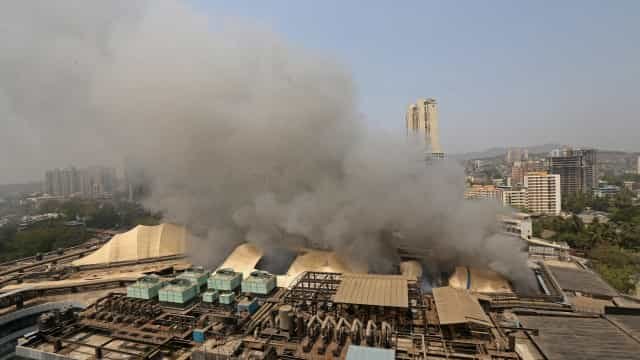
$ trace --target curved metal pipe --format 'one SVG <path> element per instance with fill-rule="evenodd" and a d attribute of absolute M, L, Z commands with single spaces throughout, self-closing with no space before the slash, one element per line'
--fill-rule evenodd
<path fill-rule="evenodd" d="M 373 320 L 369 320 L 367 324 L 365 335 L 368 336 L 370 336 L 373 330 L 377 330 L 377 326 Z"/>
<path fill-rule="evenodd" d="M 363 326 L 362 322 L 358 319 L 354 319 L 351 326 L 351 330 L 350 328 L 352 334 L 355 334 L 358 329 L 362 329 L 363 327 Z"/>
<path fill-rule="evenodd" d="M 325 319 L 322 323 L 321 329 L 324 330 L 329 323 L 331 323 L 334 327 L 335 329 L 336 325 L 336 322 L 332 315 L 331 317 L 330 315 L 325 318 Z"/>
<path fill-rule="evenodd" d="M 307 323 L 307 330 L 310 330 L 314 322 L 318 321 L 320 324 L 321 325 L 320 321 L 317 315 L 313 315 L 309 320 Z"/>

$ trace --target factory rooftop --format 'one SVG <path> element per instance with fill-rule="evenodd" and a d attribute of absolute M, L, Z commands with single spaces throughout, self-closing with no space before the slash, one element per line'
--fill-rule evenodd
<path fill-rule="evenodd" d="M 370 305 L 388 307 L 408 308 L 408 282 L 417 280 L 402 276 L 386 275 L 350 274 L 343 274 L 340 284 L 334 297 L 334 302 L 338 303 L 351 304 Z"/>
<path fill-rule="evenodd" d="M 53 310 L 34 318 L 38 330 L 23 337 L 16 351 L 20 357 L 34 359 L 53 358 L 57 360 L 102 358 L 127 360 L 152 358 L 201 360 L 242 358 L 265 359 L 358 359 L 362 358 L 407 359 L 586 359 L 609 358 L 638 359 L 640 355 L 640 299 L 617 293 L 580 259 L 561 256 L 531 257 L 529 265 L 539 288 L 529 293 L 521 293 L 502 275 L 486 269 L 460 266 L 436 281 L 440 285 L 431 289 L 422 285 L 416 259 L 407 260 L 399 266 L 403 274 L 385 275 L 351 271 L 357 265 L 345 262 L 334 252 L 298 248 L 285 274 L 269 274 L 261 266 L 262 250 L 245 243 L 234 250 L 216 272 L 195 268 L 173 257 L 143 258 L 113 263 L 78 265 L 75 272 L 63 279 L 29 280 L 11 283 L 0 297 L 0 318 L 8 307 L 30 306 L 31 301 L 64 295 L 77 298 L 92 293 L 84 304 L 85 308 L 72 313 Z M 19 324 L 8 318 L 6 332 Z"/>
<path fill-rule="evenodd" d="M 439 287 L 433 289 L 433 296 L 437 310 L 440 324 L 444 325 L 465 324 L 470 323 L 491 328 L 492 323 L 480 305 L 477 298 L 467 291 L 450 287 Z"/>

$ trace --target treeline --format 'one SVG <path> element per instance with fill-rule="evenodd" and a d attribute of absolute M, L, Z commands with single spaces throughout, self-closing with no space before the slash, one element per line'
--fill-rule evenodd
<path fill-rule="evenodd" d="M 621 292 L 628 293 L 634 290 L 640 278 L 640 206 L 634 206 L 630 194 L 622 191 L 617 197 L 607 200 L 607 209 L 610 213 L 607 221 L 600 221 L 598 217 L 594 217 L 592 224 L 585 224 L 576 214 L 568 218 L 554 217 L 542 217 L 534 220 L 533 227 L 534 236 L 541 237 L 544 230 L 550 230 L 555 233 L 549 239 L 557 241 L 564 241 L 573 248 L 585 254 L 591 261 L 595 269 L 611 284 Z"/>
<path fill-rule="evenodd" d="M 29 229 L 18 231 L 18 226 L 15 224 L 9 224 L 0 228 L 0 261 L 6 261 L 29 256 L 79 244 L 87 240 L 88 236 L 83 227 L 71 227 L 65 226 L 60 220 L 53 223 L 41 224 Z"/>
<path fill-rule="evenodd" d="M 121 202 L 106 202 L 90 200 L 75 199 L 63 202 L 52 201 L 42 204 L 39 209 L 40 213 L 53 212 L 58 212 L 64 214 L 67 220 L 79 219 L 84 221 L 87 227 L 107 229 L 116 228 L 129 228 L 139 224 L 144 225 L 158 225 L 162 218 L 162 214 L 149 211 L 137 203 Z"/>
<path fill-rule="evenodd" d="M 64 214 L 63 219 L 51 220 L 33 225 L 26 229 L 20 230 L 16 221 L 0 227 L 0 261 L 5 261 L 23 257 L 32 256 L 40 252 L 46 252 L 79 244 L 89 239 L 85 228 L 113 229 L 118 228 L 127 229 L 139 224 L 146 225 L 159 225 L 163 214 L 151 212 L 136 204 L 121 202 L 105 202 L 75 199 L 69 201 L 61 202 L 53 201 L 42 204 L 33 214 L 54 212 Z M 70 220 L 79 220 L 84 222 L 85 226 L 68 226 L 64 223 Z"/>
<path fill-rule="evenodd" d="M 589 208 L 596 211 L 610 212 L 615 216 L 617 211 L 627 209 L 633 207 L 633 192 L 626 188 L 621 187 L 620 192 L 612 197 L 596 197 L 590 194 L 579 193 L 574 195 L 567 196 L 562 199 L 562 209 L 569 212 L 578 214 Z"/>

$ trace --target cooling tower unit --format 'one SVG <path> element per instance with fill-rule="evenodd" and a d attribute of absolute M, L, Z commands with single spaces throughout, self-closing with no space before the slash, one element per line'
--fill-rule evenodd
<path fill-rule="evenodd" d="M 188 270 L 177 276 L 178 279 L 185 279 L 190 281 L 197 285 L 197 292 L 199 293 L 202 286 L 207 283 L 207 279 L 209 278 L 210 272 L 206 271 L 201 267 L 195 267 Z"/>
<path fill-rule="evenodd" d="M 168 284 L 159 291 L 159 301 L 162 302 L 178 304 L 182 305 L 190 301 L 197 296 L 197 284 L 189 280 L 176 278 L 168 283 Z"/>
<path fill-rule="evenodd" d="M 247 293 L 263 295 L 269 294 L 276 286 L 276 278 L 274 275 L 264 271 L 254 271 L 247 278 L 242 281 L 242 292 Z"/>
<path fill-rule="evenodd" d="M 229 268 L 225 268 L 219 270 L 208 279 L 208 288 L 217 290 L 222 291 L 233 291 L 241 285 L 242 279 L 242 274 L 233 270 Z"/>
<path fill-rule="evenodd" d="M 147 300 L 152 299 L 158 297 L 159 290 L 166 284 L 158 277 L 153 275 L 149 275 L 141 278 L 133 284 L 127 287 L 127 296 L 131 298 L 145 299 Z"/>
<path fill-rule="evenodd" d="M 213 303 L 217 301 L 218 299 L 219 294 L 217 290 L 207 290 L 202 294 L 202 298 L 203 302 L 209 303 Z"/>
<path fill-rule="evenodd" d="M 235 294 L 232 292 L 224 292 L 219 294 L 219 300 L 220 304 L 223 304 L 228 305 L 233 304 L 235 298 Z"/>

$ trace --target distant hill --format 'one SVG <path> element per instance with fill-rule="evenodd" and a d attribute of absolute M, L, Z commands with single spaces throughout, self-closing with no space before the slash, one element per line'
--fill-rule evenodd
<path fill-rule="evenodd" d="M 517 147 L 495 147 L 479 152 L 472 152 L 456 154 L 450 154 L 449 157 L 455 159 L 461 160 L 484 159 L 493 159 L 499 157 L 505 156 L 508 150 Z M 625 159 L 629 160 L 634 157 L 640 156 L 640 153 L 636 152 L 628 152 L 616 150 L 597 149 L 599 161 L 619 161 Z M 546 154 L 555 149 L 561 148 L 568 145 L 552 144 L 547 144 L 541 145 L 522 147 L 528 150 L 530 155 L 537 154 Z M 589 148 L 586 146 L 572 146 L 575 148 Z"/>
<path fill-rule="evenodd" d="M 30 182 L 32 183 L 16 184 L 0 184 L 0 196 L 10 196 L 38 192 L 42 191 L 42 183 L 38 182 Z"/>
<path fill-rule="evenodd" d="M 455 159 L 464 160 L 479 159 L 494 158 L 500 156 L 505 155 L 509 149 L 515 147 L 495 147 L 479 152 L 473 152 L 457 154 L 451 154 L 450 157 Z M 555 149 L 560 148 L 564 145 L 554 144 L 543 144 L 545 145 L 540 145 L 524 147 L 523 148 L 528 150 L 530 154 L 534 154 L 547 153 Z"/>

